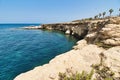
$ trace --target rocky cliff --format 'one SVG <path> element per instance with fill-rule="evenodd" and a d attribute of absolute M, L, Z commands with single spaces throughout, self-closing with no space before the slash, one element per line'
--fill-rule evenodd
<path fill-rule="evenodd" d="M 46 24 L 42 25 L 43 30 L 44 29 L 51 30 L 58 30 L 63 32 L 68 35 L 72 35 L 80 39 L 83 38 L 84 38 L 85 34 L 86 35 L 88 31 L 87 32 L 88 28 L 88 23 L 86 22 L 68 22 L 70 23 L 65 23 L 51 24 Z"/>
<path fill-rule="evenodd" d="M 114 72 L 116 77 L 120 77 L 119 70 L 120 72 L 120 17 L 112 17 L 112 18 L 97 20 L 87 20 L 76 22 L 65 23 L 55 24 L 46 24 L 42 25 L 42 29 L 57 30 L 59 30 L 64 32 L 67 34 L 72 35 L 79 38 L 83 40 L 78 41 L 76 46 L 73 47 L 73 50 L 70 51 L 55 57 L 55 58 L 50 61 L 49 63 L 42 66 L 37 67 L 34 69 L 25 73 L 23 73 L 19 75 L 14 79 L 17 80 L 58 80 L 58 76 L 59 72 L 63 72 L 64 73 L 67 69 L 68 71 L 71 70 L 74 74 L 77 70 L 77 72 L 82 72 L 83 70 L 89 72 L 90 72 L 92 63 L 93 64 L 99 64 L 101 61 L 101 54 L 104 55 L 104 59 L 102 60 L 104 65 L 110 67 L 110 69 Z"/>
<path fill-rule="evenodd" d="M 42 29 L 53 30 L 58 30 L 64 32 L 65 34 L 74 36 L 79 39 L 83 39 L 84 38 L 86 39 L 88 43 L 101 44 L 101 46 L 104 46 L 104 44 L 109 46 L 113 46 L 120 45 L 119 40 L 120 42 L 119 34 L 120 36 L 120 17 L 114 17 L 105 19 L 97 20 L 82 20 L 78 22 L 72 22 L 64 23 L 48 24 L 44 24 L 40 27 L 42 27 Z"/>

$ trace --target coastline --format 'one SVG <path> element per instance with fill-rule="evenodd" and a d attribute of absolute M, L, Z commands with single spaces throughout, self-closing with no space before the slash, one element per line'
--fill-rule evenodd
<path fill-rule="evenodd" d="M 107 58 L 104 62 L 107 66 L 111 66 L 111 68 L 116 74 L 116 76 L 120 76 L 117 74 L 119 69 L 117 66 L 120 66 L 120 56 L 117 55 L 120 55 L 120 35 L 119 37 L 120 31 L 119 33 L 120 26 L 118 23 L 120 20 L 120 18 L 110 18 L 112 19 L 101 20 L 87 21 L 83 21 L 75 23 L 72 22 L 70 23 L 52 24 L 42 25 L 42 29 L 55 30 L 59 30 L 69 35 L 72 35 L 76 37 L 79 37 L 81 40 L 77 42 L 77 45 L 71 50 L 63 54 L 57 56 L 51 60 L 48 64 L 44 64 L 43 66 L 39 66 L 25 73 L 23 73 L 17 76 L 14 80 L 40 80 L 38 79 L 47 80 L 58 80 L 58 76 L 59 72 L 63 72 L 63 74 L 66 70 L 70 70 L 75 73 L 76 72 L 82 72 L 83 70 L 88 72 L 92 69 L 91 66 L 92 64 L 96 64 L 100 63 L 100 54 L 103 53 Z M 110 38 L 112 36 L 113 38 L 113 35 L 115 39 Z M 114 33 L 117 31 L 118 33 Z M 103 38 L 105 37 L 109 37 L 107 38 Z M 101 41 L 99 40 L 100 38 L 101 40 Z M 103 41 L 102 42 L 102 43 L 99 42 Z M 104 36 L 103 35 L 104 33 Z M 108 46 L 109 45 L 111 46 Z"/>
<path fill-rule="evenodd" d="M 58 79 L 58 75 L 56 75 L 60 73 L 58 72 L 65 72 L 67 68 L 68 69 L 69 69 L 75 72 L 77 71 L 80 72 L 86 69 L 86 71 L 90 72 L 91 68 L 89 67 L 90 68 L 86 67 L 91 65 L 92 62 L 93 64 L 99 62 L 99 56 L 97 55 L 96 54 L 98 54 L 93 50 L 89 51 L 93 53 L 96 55 L 95 56 L 94 57 L 93 54 L 90 54 L 88 61 L 86 58 L 86 62 L 83 60 L 81 59 L 86 57 L 83 56 L 85 56 L 89 53 L 85 53 L 81 55 L 79 55 L 80 51 L 81 50 L 85 52 L 87 48 L 89 50 L 90 47 L 94 47 L 93 48 L 97 50 L 95 51 L 99 51 L 98 53 L 100 53 L 105 50 L 101 49 L 100 49 L 95 45 L 87 45 L 86 41 L 84 40 L 80 40 L 82 41 L 78 41 L 76 46 L 73 47 L 75 48 L 63 54 L 57 56 L 51 60 L 50 61 L 48 64 L 45 64 L 42 66 L 35 67 L 34 69 L 29 71 L 25 73 L 20 74 L 19 76 L 14 79 L 15 80 L 34 80 L 32 79 L 37 80 L 41 79 L 44 80 L 49 80 L 53 79 L 57 80 Z M 91 63 L 88 62 L 91 60 Z M 97 58 L 96 60 L 95 57 L 96 56 Z M 82 48 L 85 47 L 85 49 Z"/>

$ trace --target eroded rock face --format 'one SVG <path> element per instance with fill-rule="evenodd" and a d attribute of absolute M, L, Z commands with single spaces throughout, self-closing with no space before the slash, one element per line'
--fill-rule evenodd
<path fill-rule="evenodd" d="M 94 35 L 91 36 L 91 34 L 89 34 L 85 37 L 88 38 L 89 36 L 89 40 L 88 40 L 89 42 L 91 38 L 93 42 L 93 43 L 100 42 L 104 43 L 104 45 L 117 46 L 119 46 L 120 44 L 120 25 L 116 24 L 107 24 L 97 32 L 94 32 Z"/>
<path fill-rule="evenodd" d="M 95 43 L 96 39 L 97 41 L 97 38 L 99 35 L 100 30 L 106 25 L 108 20 L 97 20 L 95 21 L 91 21 L 89 24 L 88 29 L 88 33 L 85 37 L 85 39 L 86 39 L 88 43 L 93 43 L 91 44 Z"/>
<path fill-rule="evenodd" d="M 42 25 L 43 30 L 44 29 L 55 30 L 63 31 L 66 34 L 72 35 L 78 38 L 78 39 L 82 39 L 85 38 L 89 44 L 90 43 L 103 42 L 104 44 L 116 46 L 116 45 L 120 45 L 120 17 L 111 17 L 113 18 L 109 18 L 98 20 L 82 21 L 76 22 L 64 23 L 52 24 L 48 24 Z"/>
<path fill-rule="evenodd" d="M 120 46 L 120 22 L 118 22 L 120 19 L 120 18 L 115 19 L 113 18 L 109 19 L 111 20 L 107 20 L 102 22 L 92 23 L 90 27 L 87 29 L 89 29 L 88 33 L 85 38 L 86 39 L 88 43 L 92 43 L 101 42 L 105 45 L 116 46 Z"/>
<path fill-rule="evenodd" d="M 104 42 L 103 40 L 104 44 L 113 45 L 115 46 L 120 45 L 120 25 L 114 24 L 109 24 L 107 25 L 103 28 L 102 29 L 100 32 L 100 34 L 99 38 L 103 39 L 101 38 L 103 38 Z"/>
<path fill-rule="evenodd" d="M 81 22 L 82 23 L 75 22 L 71 22 L 69 23 L 65 23 L 51 24 L 46 24 L 42 25 L 42 28 L 45 29 L 52 30 L 56 30 L 64 32 L 66 34 L 72 35 L 78 38 L 79 39 L 84 38 L 87 33 L 88 29 L 87 25 L 88 27 L 88 23 L 86 21 L 85 23 Z"/>
<path fill-rule="evenodd" d="M 106 57 L 106 60 L 104 62 L 106 66 L 110 67 L 113 72 L 114 72 L 116 77 L 120 77 L 120 73 L 119 75 L 120 69 L 120 46 L 115 47 L 111 48 L 108 50 L 103 52 L 103 53 Z"/>
<path fill-rule="evenodd" d="M 111 24 L 120 24 L 120 17 L 113 17 L 109 19 L 108 23 Z"/>

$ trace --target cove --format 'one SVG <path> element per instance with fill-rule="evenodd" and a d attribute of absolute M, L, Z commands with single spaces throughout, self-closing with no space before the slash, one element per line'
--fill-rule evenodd
<path fill-rule="evenodd" d="M 51 31 L 35 30 L 21 30 L 16 28 L 26 26 L 23 24 L 6 24 L 0 24 L 0 80 L 12 80 L 18 75 L 21 73 L 28 71 L 34 68 L 34 67 L 42 65 L 49 62 L 51 59 L 58 55 L 68 51 L 72 49 L 73 45 L 77 42 L 77 40 L 71 36 L 65 35 L 63 33 L 55 31 Z"/>

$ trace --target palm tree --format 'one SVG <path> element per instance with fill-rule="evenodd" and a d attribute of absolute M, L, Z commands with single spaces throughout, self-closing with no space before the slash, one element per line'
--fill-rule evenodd
<path fill-rule="evenodd" d="M 110 13 L 110 17 L 111 15 L 114 10 L 112 9 L 110 9 L 109 11 Z"/>
<path fill-rule="evenodd" d="M 99 18 L 98 17 L 98 15 L 94 16 L 95 19 Z"/>
<path fill-rule="evenodd" d="M 102 15 L 101 12 L 100 14 L 99 12 L 99 19 Z"/>
<path fill-rule="evenodd" d="M 103 17 L 103 19 L 106 14 L 106 12 L 104 12 L 102 13 Z"/>

